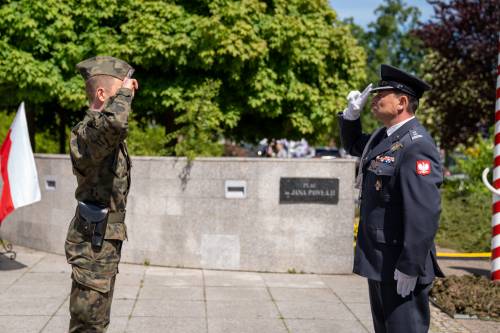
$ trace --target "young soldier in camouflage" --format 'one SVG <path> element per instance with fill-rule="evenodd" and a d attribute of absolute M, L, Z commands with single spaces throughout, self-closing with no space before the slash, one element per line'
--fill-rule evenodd
<path fill-rule="evenodd" d="M 86 83 L 86 91 L 90 105 L 83 120 L 71 130 L 70 153 L 74 173 L 78 184 L 75 195 L 79 205 L 70 225 L 65 244 L 65 250 L 68 263 L 72 265 L 72 286 L 70 298 L 70 310 L 71 318 L 69 332 L 105 332 L 109 324 L 114 285 L 120 259 L 122 242 L 126 238 L 125 213 L 126 201 L 130 186 L 130 169 L 131 165 L 125 140 L 128 132 L 128 118 L 134 93 L 138 86 L 137 80 L 130 78 L 133 68 L 122 60 L 106 56 L 99 56 L 80 62 L 77 66 Z"/>

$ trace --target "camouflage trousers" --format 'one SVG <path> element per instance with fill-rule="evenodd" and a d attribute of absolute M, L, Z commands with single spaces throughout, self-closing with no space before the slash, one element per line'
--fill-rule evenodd
<path fill-rule="evenodd" d="M 113 277 L 111 283 L 111 288 L 109 292 L 105 293 L 100 292 L 73 281 L 72 286 L 70 300 L 70 312 L 71 318 L 69 328 L 69 333 L 103 333 L 107 330 L 110 320 L 110 313 L 112 300 L 113 296 L 115 277 Z"/>
<path fill-rule="evenodd" d="M 76 215 L 70 224 L 65 244 L 65 250 L 68 263 L 72 265 L 72 287 L 70 299 L 70 310 L 71 318 L 69 332 L 90 333 L 97 333 L 106 332 L 110 319 L 110 312 L 116 275 L 118 271 L 118 266 L 121 256 L 122 241 L 125 237 L 125 233 L 109 233 L 113 240 L 108 237 L 108 230 L 101 249 L 94 249 L 91 244 L 91 235 L 87 234 L 79 228 L 79 219 Z"/>

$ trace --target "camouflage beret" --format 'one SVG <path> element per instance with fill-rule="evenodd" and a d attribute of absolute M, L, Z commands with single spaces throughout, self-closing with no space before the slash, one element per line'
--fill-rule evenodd
<path fill-rule="evenodd" d="M 90 78 L 97 75 L 107 75 L 112 76 L 121 80 L 125 78 L 130 69 L 133 69 L 129 64 L 122 60 L 109 56 L 97 56 L 85 60 L 77 64 L 76 67 L 80 72 L 84 80 L 86 81 Z"/>

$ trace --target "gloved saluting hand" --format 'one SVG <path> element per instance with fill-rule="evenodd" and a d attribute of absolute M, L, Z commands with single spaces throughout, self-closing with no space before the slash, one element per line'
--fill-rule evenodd
<path fill-rule="evenodd" d="M 410 276 L 403 273 L 397 269 L 395 269 L 394 276 L 394 278 L 397 282 L 397 293 L 403 297 L 403 298 L 409 295 L 414 289 L 416 285 L 417 279 L 418 277 L 414 276 Z"/>
<path fill-rule="evenodd" d="M 371 82 L 361 93 L 358 91 L 352 91 L 348 94 L 347 98 L 348 102 L 348 107 L 344 110 L 343 114 L 343 118 L 347 120 L 355 120 L 359 118 L 361 111 L 366 103 L 369 95 L 372 88 Z"/>

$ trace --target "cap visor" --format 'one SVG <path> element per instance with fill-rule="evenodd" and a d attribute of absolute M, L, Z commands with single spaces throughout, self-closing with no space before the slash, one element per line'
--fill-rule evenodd
<path fill-rule="evenodd" d="M 370 93 L 374 93 L 379 91 L 388 90 L 395 90 L 397 89 L 392 86 L 383 86 L 379 87 L 373 88 L 370 90 Z"/>

